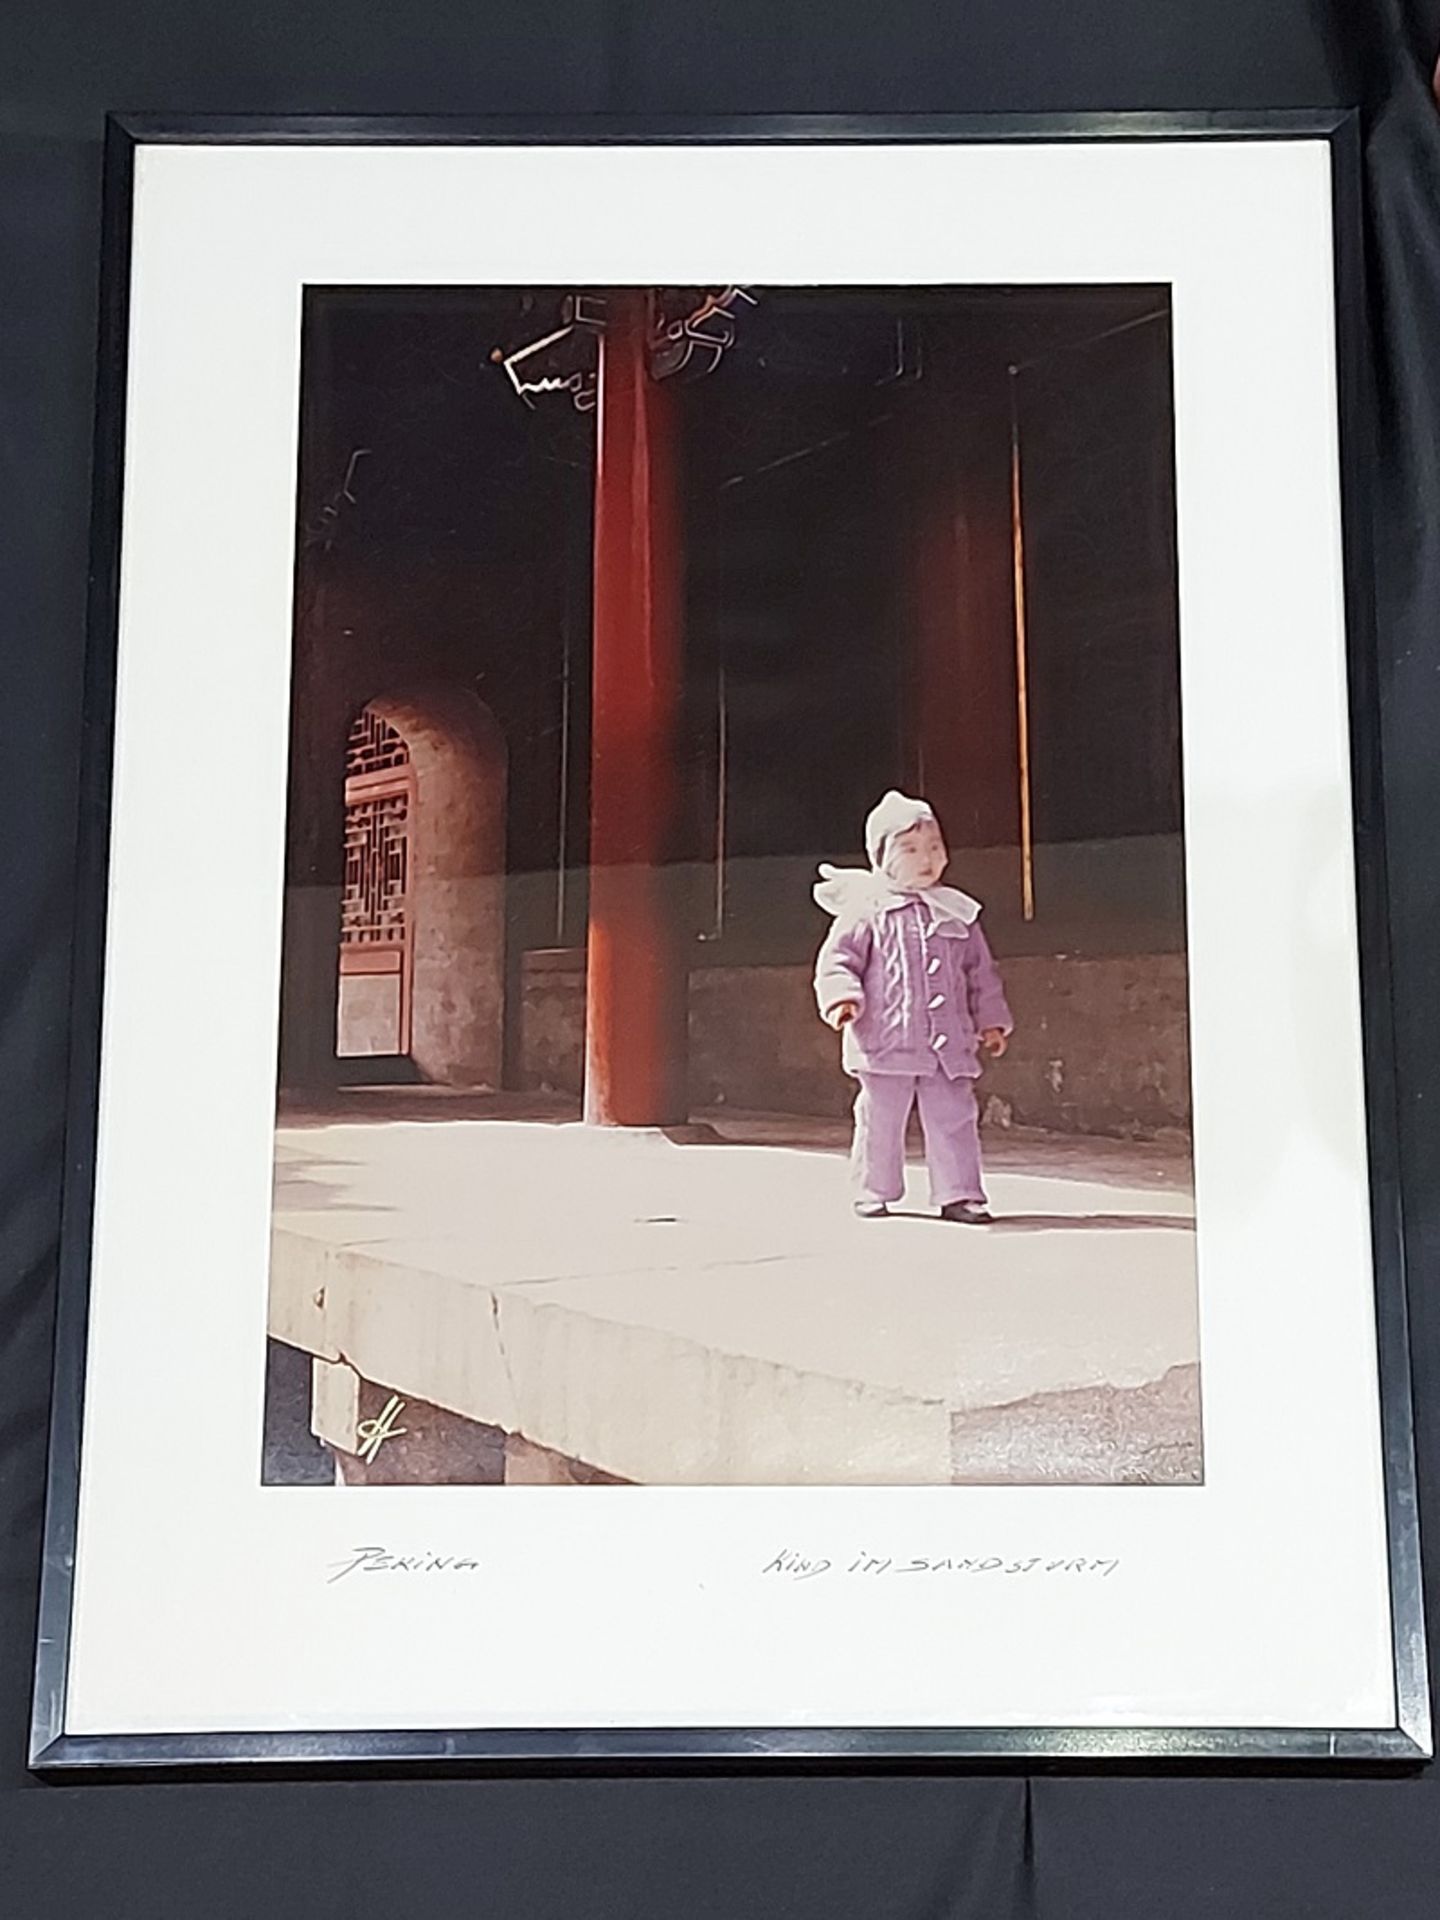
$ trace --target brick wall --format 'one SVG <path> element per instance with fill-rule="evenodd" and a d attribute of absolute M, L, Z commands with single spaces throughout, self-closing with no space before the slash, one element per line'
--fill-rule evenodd
<path fill-rule="evenodd" d="M 1188 1128 L 1190 1115 L 1186 963 L 1180 954 L 1145 954 L 1119 957 L 1023 956 L 1006 960 L 1003 975 L 1018 1027 L 1009 1055 L 986 1070 L 982 1096 L 990 1123 L 1031 1125 L 1059 1130 L 1145 1137 Z M 691 976 L 691 1077 L 693 1105 L 839 1116 L 848 1111 L 855 1087 L 838 1068 L 838 1041 L 815 1016 L 808 967 L 701 968 Z M 578 1092 L 581 1084 L 584 982 L 578 954 L 527 955 L 523 981 L 521 1058 L 524 1086 Z"/>

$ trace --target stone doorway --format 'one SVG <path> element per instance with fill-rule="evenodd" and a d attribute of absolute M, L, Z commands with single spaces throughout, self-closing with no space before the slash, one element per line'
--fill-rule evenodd
<path fill-rule="evenodd" d="M 507 760 L 504 739 L 491 711 L 467 687 L 429 686 L 376 697 L 356 716 L 348 735 L 345 778 L 345 858 L 339 950 L 336 1051 L 349 1081 L 372 1072 L 380 1080 L 398 1070 L 433 1084 L 479 1088 L 500 1086 L 505 1004 L 505 827 Z"/>

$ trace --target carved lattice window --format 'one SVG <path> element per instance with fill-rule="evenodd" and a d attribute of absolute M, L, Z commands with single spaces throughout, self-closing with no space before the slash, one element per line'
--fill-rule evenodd
<path fill-rule="evenodd" d="M 400 734 L 368 711 L 357 719 L 348 743 L 341 943 L 348 947 L 400 945 L 405 942 L 411 798 L 408 749 Z"/>

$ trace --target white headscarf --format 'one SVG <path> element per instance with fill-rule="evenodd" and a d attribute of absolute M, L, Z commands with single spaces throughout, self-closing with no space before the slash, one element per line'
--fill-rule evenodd
<path fill-rule="evenodd" d="M 892 789 L 886 793 L 868 815 L 865 825 L 865 846 L 873 870 L 883 871 L 888 841 L 893 835 L 904 832 L 926 821 L 939 825 L 933 810 L 924 800 L 912 798 Z"/>
<path fill-rule="evenodd" d="M 884 863 L 891 837 L 927 820 L 939 823 L 931 805 L 891 789 L 871 811 L 865 823 L 865 842 L 872 870 L 840 869 L 826 863 L 820 866 L 821 881 L 813 890 L 816 903 L 834 916 L 857 917 L 896 908 L 915 898 L 926 902 L 936 920 L 954 920 L 967 927 L 978 917 L 982 904 L 956 888 L 941 886 L 910 890 L 899 888 L 885 871 Z"/>

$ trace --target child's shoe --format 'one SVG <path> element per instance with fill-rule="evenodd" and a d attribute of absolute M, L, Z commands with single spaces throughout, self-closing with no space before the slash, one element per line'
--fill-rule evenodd
<path fill-rule="evenodd" d="M 880 1219 L 888 1216 L 888 1208 L 884 1202 L 861 1200 L 857 1200 L 854 1204 L 854 1211 L 857 1217 L 863 1219 Z"/>
<path fill-rule="evenodd" d="M 984 1201 L 961 1200 L 947 1204 L 940 1209 L 940 1218 L 947 1222 L 982 1226 L 992 1224 L 992 1217 Z"/>

